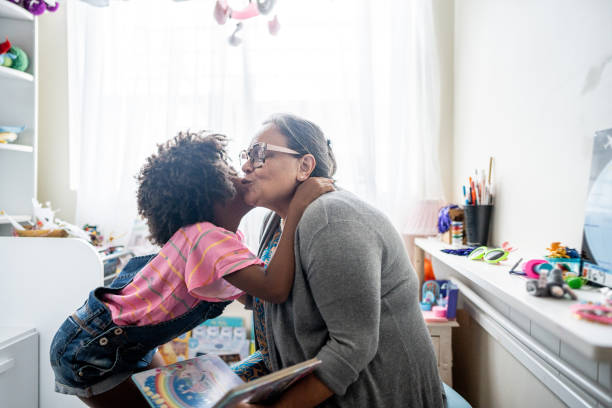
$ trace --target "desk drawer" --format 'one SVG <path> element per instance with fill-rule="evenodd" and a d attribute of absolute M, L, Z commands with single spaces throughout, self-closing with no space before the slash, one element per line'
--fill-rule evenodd
<path fill-rule="evenodd" d="M 5 342 L 0 345 L 0 407 L 31 408 L 36 408 L 38 405 L 38 333 L 30 331 L 20 335 L 16 336 L 9 341 Z"/>

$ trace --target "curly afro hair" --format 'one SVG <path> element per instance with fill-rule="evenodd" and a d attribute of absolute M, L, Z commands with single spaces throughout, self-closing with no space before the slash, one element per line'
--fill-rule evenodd
<path fill-rule="evenodd" d="M 226 151 L 227 139 L 224 135 L 201 132 L 193 133 L 188 131 L 181 132 L 172 139 L 158 146 L 157 152 L 149 157 L 137 176 L 139 184 L 137 195 L 138 212 L 145 218 L 151 235 L 150 240 L 154 243 L 162 246 L 182 227 L 205 221 L 214 223 L 213 204 L 223 203 L 233 197 L 236 191 L 230 177 L 237 173 L 228 165 Z"/>

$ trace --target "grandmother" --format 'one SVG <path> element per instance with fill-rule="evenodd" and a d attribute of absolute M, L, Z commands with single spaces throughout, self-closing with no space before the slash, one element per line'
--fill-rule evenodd
<path fill-rule="evenodd" d="M 286 391 L 276 405 L 303 407 L 441 407 L 446 405 L 445 398 L 430 337 L 419 308 L 417 277 L 409 261 L 402 239 L 385 215 L 348 191 L 340 189 L 317 198 L 305 211 L 296 232 L 295 249 L 295 281 L 289 298 L 284 304 L 272 304 L 253 299 L 256 332 L 259 349 L 268 370 L 272 372 L 317 356 L 322 362 L 311 375 L 303 379 Z M 264 259 L 271 256 L 278 242 L 291 199 L 298 185 L 309 177 L 332 177 L 336 169 L 336 162 L 330 144 L 319 127 L 310 121 L 288 114 L 277 114 L 268 119 L 253 139 L 248 149 L 242 153 L 246 203 L 271 209 L 264 223 L 258 255 Z"/>

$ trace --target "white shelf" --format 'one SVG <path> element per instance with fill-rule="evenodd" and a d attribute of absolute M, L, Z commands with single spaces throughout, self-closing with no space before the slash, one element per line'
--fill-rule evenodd
<path fill-rule="evenodd" d="M 33 151 L 33 147 L 31 146 L 24 145 L 18 144 L 4 143 L 0 143 L 0 150 L 18 151 L 21 152 L 32 153 Z"/>
<path fill-rule="evenodd" d="M 12 326 L 0 326 L 0 349 L 4 348 L 7 345 L 14 342 L 18 339 L 25 337 L 32 334 L 36 333 L 36 330 L 33 328 L 20 327 Z"/>
<path fill-rule="evenodd" d="M 26 222 L 31 220 L 33 216 L 27 215 L 11 215 L 11 218 L 17 222 Z M 5 215 L 0 214 L 0 224 L 10 224 L 9 220 L 4 216 Z"/>
<path fill-rule="evenodd" d="M 0 3 L 0 18 L 6 18 L 22 20 L 31 21 L 35 18 L 32 14 L 23 8 L 15 4 L 5 0 L 1 0 Z"/>
<path fill-rule="evenodd" d="M 29 73 L 10 68 L 6 67 L 0 66 L 0 79 L 11 79 L 20 80 L 26 82 L 33 82 L 34 80 L 33 75 L 29 74 Z M 0 4 L 2 4 L 1 2 L 0 0 Z"/>
<path fill-rule="evenodd" d="M 435 239 L 416 238 L 414 243 L 438 261 L 449 267 L 461 277 L 481 288 L 484 292 L 505 303 L 535 321 L 568 344 L 579 350 L 589 357 L 608 360 L 612 359 L 612 327 L 574 318 L 569 310 L 569 306 L 584 301 L 600 301 L 600 295 L 598 291 L 587 288 L 575 291 L 579 300 L 540 298 L 529 295 L 526 290 L 526 278 L 507 273 L 520 257 L 526 260 L 537 257 L 522 253 L 511 253 L 508 260 L 496 265 L 469 260 L 465 257 L 443 253 L 441 249 L 451 247 Z"/>

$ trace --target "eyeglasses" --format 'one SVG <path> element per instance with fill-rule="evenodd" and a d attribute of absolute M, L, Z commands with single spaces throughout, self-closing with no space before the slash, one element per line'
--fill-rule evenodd
<path fill-rule="evenodd" d="M 468 259 L 473 260 L 482 260 L 490 264 L 494 264 L 507 259 L 509 252 L 502 248 L 498 248 L 490 249 L 485 246 L 475 248 L 468 256 Z"/>
<path fill-rule="evenodd" d="M 264 165 L 267 154 L 268 151 L 290 154 L 298 157 L 303 155 L 296 151 L 282 146 L 273 145 L 265 143 L 255 143 L 247 150 L 241 151 L 239 157 L 241 167 L 248 161 L 250 161 L 253 168 L 258 168 Z"/>

